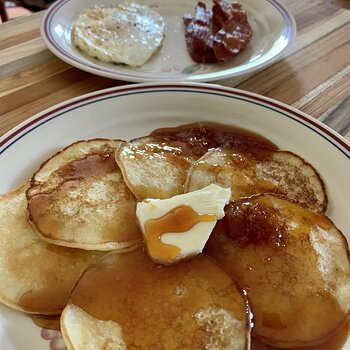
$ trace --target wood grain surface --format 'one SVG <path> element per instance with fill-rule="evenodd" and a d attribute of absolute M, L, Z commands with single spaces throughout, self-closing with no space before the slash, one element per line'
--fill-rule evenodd
<path fill-rule="evenodd" d="M 349 0 L 309 0 L 280 0 L 295 15 L 298 31 L 296 40 L 280 60 L 271 66 L 249 77 L 222 80 L 217 83 L 224 85 L 239 88 L 261 94 L 289 104 L 319 119 L 346 137 L 350 140 L 350 21 Z M 46 47 L 40 36 L 39 29 L 42 13 L 38 13 L 33 15 L 16 19 L 0 25 L 0 136 L 25 119 L 47 108 L 65 100 L 86 93 L 109 87 L 120 85 L 126 83 L 96 76 L 72 67 L 54 56 Z"/>

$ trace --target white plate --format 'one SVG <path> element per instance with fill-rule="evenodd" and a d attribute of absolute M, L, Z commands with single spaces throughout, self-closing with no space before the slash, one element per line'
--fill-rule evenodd
<path fill-rule="evenodd" d="M 220 87 L 215 85 L 195 84 L 146 84 L 142 85 L 132 85 L 100 91 L 65 102 L 39 114 L 26 121 L 0 138 L 0 193 L 5 193 L 26 181 L 42 161 L 55 151 L 77 140 L 98 137 L 106 137 L 128 139 L 144 135 L 159 127 L 174 126 L 196 121 L 212 121 L 242 127 L 261 134 L 275 143 L 282 149 L 294 151 L 309 161 L 319 170 L 327 186 L 330 201 L 327 213 L 343 232 L 350 238 L 350 223 L 349 219 L 350 197 L 349 175 L 350 171 L 350 143 L 322 123 L 294 109 L 276 101 L 251 93 Z M 58 332 L 45 332 L 33 324 L 29 317 L 0 305 L 0 349 L 13 350 L 48 350 L 61 350 L 63 344 Z M 350 340 L 344 348 L 350 349 Z"/>
<path fill-rule="evenodd" d="M 143 0 L 137 1 L 151 7 L 165 17 L 167 24 L 166 36 L 161 50 L 140 68 L 134 68 L 123 65 L 116 65 L 101 62 L 84 54 L 73 45 L 71 38 L 72 25 L 81 10 L 97 4 L 107 4 L 123 2 L 123 0 L 61 0 L 51 6 L 42 21 L 41 34 L 49 49 L 61 59 L 74 66 L 94 74 L 115 79 L 137 82 L 162 81 L 212 81 L 248 73 L 272 63 L 291 42 L 295 35 L 296 27 L 293 16 L 280 4 L 274 0 L 240 0 L 246 9 L 253 32 L 253 37 L 251 42 L 243 52 L 227 64 L 195 64 L 189 55 L 185 43 L 182 17 L 186 13 L 193 13 L 197 0 Z M 212 1 L 206 0 L 207 6 L 211 6 Z"/>

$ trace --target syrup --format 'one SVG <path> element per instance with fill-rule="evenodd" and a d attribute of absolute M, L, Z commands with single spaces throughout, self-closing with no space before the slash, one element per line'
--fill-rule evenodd
<path fill-rule="evenodd" d="M 78 179 L 104 175 L 118 170 L 113 154 L 112 149 L 103 154 L 99 154 L 89 155 L 82 159 L 74 161 L 59 169 L 54 174 L 61 180 L 58 189 L 62 191 L 71 189 L 69 188 L 74 186 L 74 182 L 69 182 Z M 60 219 L 54 221 L 48 213 L 49 209 L 56 200 L 56 189 L 49 192 L 35 195 L 28 199 L 28 210 L 29 216 L 33 222 L 35 222 L 40 231 L 46 233 L 52 233 L 59 232 L 61 228 Z"/>
<path fill-rule="evenodd" d="M 109 254 L 98 264 L 88 270 L 84 273 L 72 292 L 71 302 L 98 319 L 116 321 L 121 327 L 124 340 L 128 349 L 203 349 L 212 344 L 219 346 L 227 345 L 233 339 L 239 339 L 245 343 L 248 331 L 248 317 L 245 299 L 235 286 L 229 276 L 210 258 L 203 255 L 165 267 L 153 263 L 143 251 L 140 249 L 134 252 L 126 254 Z M 226 315 L 234 315 L 236 322 L 230 317 Z"/>
<path fill-rule="evenodd" d="M 41 253 L 41 262 L 37 257 L 34 261 L 41 264 L 39 271 L 33 271 L 33 278 L 36 278 L 38 285 L 41 285 L 41 288 L 33 289 L 23 294 L 18 303 L 19 307 L 32 312 L 47 313 L 59 315 L 69 300 L 71 290 L 80 275 L 90 264 L 94 263 L 105 254 L 105 252 L 87 251 L 47 244 L 47 248 Z"/>
<path fill-rule="evenodd" d="M 105 176 L 108 174 L 117 174 L 121 177 L 120 171 L 114 159 L 114 150 L 110 149 L 101 154 L 95 154 L 89 155 L 82 159 L 70 163 L 62 167 L 52 174 L 54 181 L 58 182 L 56 187 L 46 192 L 34 195 L 28 199 L 28 214 L 31 221 L 35 223 L 36 228 L 45 236 L 52 239 L 58 238 L 60 240 L 65 229 L 66 223 L 62 216 L 62 211 L 61 207 L 69 208 L 71 204 L 74 204 L 74 212 L 66 214 L 67 220 L 74 220 L 75 212 L 79 213 L 81 209 L 84 205 L 90 208 L 94 206 L 102 206 L 99 202 L 92 200 L 86 204 L 89 198 L 83 196 L 88 196 L 88 190 L 87 186 L 75 197 L 67 199 L 66 193 L 75 192 L 80 179 Z M 135 218 L 134 212 L 136 204 L 133 196 L 122 180 L 119 182 L 112 182 L 113 190 L 120 196 L 113 198 L 108 197 L 108 193 L 99 200 L 115 204 L 116 201 L 122 204 L 117 208 L 120 212 L 125 211 L 124 219 L 126 223 L 117 230 L 119 218 L 115 210 L 108 223 L 107 221 L 99 234 L 100 241 L 108 242 L 111 241 L 126 242 L 139 239 L 140 233 Z M 71 235 L 70 240 L 74 241 L 75 237 Z M 62 240 L 68 241 L 68 238 Z"/>
<path fill-rule="evenodd" d="M 148 220 L 145 225 L 145 238 L 147 245 L 148 253 L 152 256 L 168 260 L 173 260 L 180 256 L 181 251 L 177 246 L 161 243 L 161 236 L 166 233 L 183 233 L 191 229 L 195 225 L 200 222 L 216 221 L 215 215 L 205 214 L 203 215 L 199 214 L 189 206 L 185 205 L 182 205 L 169 211 L 167 214 L 160 218 Z"/>
<path fill-rule="evenodd" d="M 248 298 L 250 298 L 254 321 L 253 335 L 292 343 L 297 340 L 310 339 L 322 339 L 333 337 L 334 333 L 346 319 L 346 315 L 339 305 L 333 285 L 336 280 L 332 275 L 324 276 L 324 271 L 334 266 L 329 261 L 325 262 L 318 254 L 326 255 L 333 259 L 331 250 L 323 239 L 322 232 L 334 230 L 332 222 L 323 215 L 272 195 L 262 195 L 230 203 L 225 210 L 226 216 L 216 228 L 206 246 L 205 252 L 214 257 L 232 277 L 238 281 L 242 289 L 246 290 Z M 317 254 L 313 243 L 322 241 L 322 251 Z M 342 235 L 336 239 L 342 240 Z"/>
<path fill-rule="evenodd" d="M 102 154 L 95 154 L 89 155 L 82 159 L 74 161 L 59 169 L 56 173 L 62 180 L 63 182 L 77 179 L 104 175 L 113 172 L 118 169 L 114 157 L 114 151 L 110 149 Z"/>
<path fill-rule="evenodd" d="M 196 123 L 170 128 L 164 128 L 153 131 L 151 135 L 155 140 L 162 141 L 171 146 L 181 148 L 186 155 L 197 159 L 204 155 L 210 149 L 220 147 L 224 147 L 234 148 L 243 152 L 253 154 L 259 159 L 269 156 L 271 152 L 278 150 L 277 146 L 262 136 L 244 129 L 215 123 Z"/>
<path fill-rule="evenodd" d="M 235 240 L 237 244 L 243 247 L 250 244 L 260 245 L 261 244 L 267 244 L 276 248 L 282 247 L 285 245 L 286 235 L 287 234 L 284 221 L 280 219 L 277 210 L 271 207 L 266 206 L 262 203 L 258 203 L 247 200 L 238 200 L 228 204 L 225 209 L 225 215 L 226 231 L 229 237 Z"/>
<path fill-rule="evenodd" d="M 37 315 L 30 315 L 30 317 L 35 324 L 42 328 L 56 330 L 60 330 L 60 316 L 55 316 Z"/>
<path fill-rule="evenodd" d="M 350 329 L 349 322 L 346 322 L 343 327 L 339 330 L 337 334 L 335 335 L 325 343 L 321 345 L 310 347 L 304 347 L 292 348 L 289 350 L 342 350 L 344 345 L 349 337 Z M 266 345 L 254 339 L 253 338 L 251 346 L 251 350 L 277 350 L 278 348 Z"/>

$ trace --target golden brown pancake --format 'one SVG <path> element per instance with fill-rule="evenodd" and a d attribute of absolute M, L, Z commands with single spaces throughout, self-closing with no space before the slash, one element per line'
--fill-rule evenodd
<path fill-rule="evenodd" d="M 291 199 L 306 205 L 312 209 L 324 212 L 326 211 L 328 202 L 325 186 L 320 176 L 312 166 L 300 157 L 290 152 L 284 151 L 268 151 L 256 154 L 229 147 L 229 148 L 218 148 L 210 151 L 192 165 L 189 171 L 185 185 L 185 192 L 197 190 L 213 183 L 217 184 L 223 187 L 230 187 L 232 191 L 231 200 L 262 193 L 275 193 L 284 195 Z"/>
<path fill-rule="evenodd" d="M 324 342 L 335 334 L 348 318 L 350 307 L 350 274 L 349 253 L 346 239 L 331 221 L 323 214 L 317 213 L 305 207 L 274 195 L 260 195 L 254 197 L 238 200 L 230 203 L 225 209 L 225 217 L 212 235 L 206 246 L 206 253 L 215 258 L 221 265 L 238 283 L 246 291 L 254 317 L 253 335 L 266 344 L 283 348 L 318 345 Z"/>
<path fill-rule="evenodd" d="M 210 257 L 203 255 L 165 267 L 153 263 L 143 251 L 140 249 L 131 253 L 123 254 L 110 253 L 99 263 L 84 273 L 72 292 L 70 303 L 64 311 L 61 320 L 63 335 L 69 349 L 84 349 L 84 344 L 96 344 L 88 349 L 100 349 L 109 344 L 110 348 L 117 348 L 117 344 L 122 344 L 121 349 L 204 349 L 247 349 L 249 345 L 249 325 L 247 305 L 244 297 L 234 284 L 231 279 Z M 96 329 L 97 338 L 89 329 Z"/>
<path fill-rule="evenodd" d="M 185 181 L 188 169 L 193 160 L 192 158 L 184 153 L 181 147 L 175 147 L 166 142 L 160 141 L 151 137 L 136 139 L 129 142 L 122 143 L 116 152 L 115 158 L 123 174 L 123 176 L 129 188 L 138 200 L 142 200 L 146 198 L 160 198 L 158 199 L 168 198 L 183 193 L 183 185 Z"/>
<path fill-rule="evenodd" d="M 84 269 L 104 255 L 104 252 L 88 251 L 57 246 L 46 243 L 39 238 L 34 228 L 27 220 L 26 211 L 27 203 L 25 193 L 28 186 L 24 185 L 13 192 L 0 196 L 0 301 L 6 305 L 15 309 L 30 313 L 45 315 L 59 315 L 66 305 L 72 287 Z"/>
<path fill-rule="evenodd" d="M 58 152 L 41 166 L 31 179 L 30 187 L 27 191 L 28 207 L 28 217 L 36 228 L 41 238 L 48 242 L 69 247 L 93 250 L 116 250 L 125 249 L 133 246 L 141 241 L 141 234 L 137 226 L 135 213 L 136 201 L 123 180 L 120 170 L 114 159 L 115 148 L 122 142 L 117 140 L 94 139 L 86 141 L 79 141 Z"/>

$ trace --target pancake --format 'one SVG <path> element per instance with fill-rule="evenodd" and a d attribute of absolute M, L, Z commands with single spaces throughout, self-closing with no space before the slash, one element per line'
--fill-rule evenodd
<path fill-rule="evenodd" d="M 230 147 L 228 148 L 219 148 L 209 151 L 205 155 L 192 165 L 189 170 L 185 185 L 185 192 L 188 192 L 200 189 L 212 183 L 231 188 L 232 192 L 231 200 L 262 193 L 275 193 L 284 195 L 291 199 L 299 202 L 314 210 L 325 212 L 327 208 L 328 202 L 325 186 L 320 176 L 312 166 L 300 157 L 291 152 L 283 151 L 269 151 L 262 154 L 249 153 L 239 149 Z"/>
<path fill-rule="evenodd" d="M 77 350 L 81 349 L 88 350 L 99 350 L 103 349 L 112 350 L 125 350 L 127 349 L 122 337 L 121 328 L 117 322 L 101 320 L 94 317 L 75 305 L 69 304 L 64 310 L 61 317 L 61 331 L 68 350 Z"/>
<path fill-rule="evenodd" d="M 60 330 L 60 316 L 62 315 L 45 315 L 34 314 L 30 315 L 30 317 L 35 324 L 42 328 L 54 330 Z"/>
<path fill-rule="evenodd" d="M 232 202 L 225 208 L 226 216 L 216 228 L 206 246 L 205 252 L 218 261 L 221 265 L 238 283 L 246 291 L 254 317 L 253 335 L 264 343 L 281 348 L 288 348 L 316 346 L 325 342 L 339 330 L 348 318 L 350 307 L 350 268 L 348 247 L 345 237 L 326 216 L 275 195 L 261 195 Z"/>
<path fill-rule="evenodd" d="M 61 318 L 62 334 L 69 349 L 87 349 L 118 348 L 116 344 L 121 344 L 120 349 L 204 349 L 249 349 L 249 316 L 246 300 L 227 274 L 209 257 L 204 255 L 166 267 L 154 264 L 141 249 L 125 254 L 110 253 L 103 258 L 101 262 L 85 272 L 72 291 L 70 304 L 65 308 Z"/>
<path fill-rule="evenodd" d="M 183 193 L 183 187 L 189 166 L 192 162 L 193 158 L 185 153 L 183 149 L 179 146 L 172 146 L 172 144 L 150 136 L 136 139 L 121 144 L 117 150 L 115 156 L 116 161 L 122 171 L 124 179 L 131 191 L 138 200 L 142 200 L 148 198 L 155 198 L 162 199 L 171 197 Z"/>
<path fill-rule="evenodd" d="M 71 289 L 83 270 L 103 256 L 105 252 L 87 251 L 56 246 L 47 243 L 41 240 L 27 219 L 26 212 L 27 203 L 25 193 L 28 186 L 24 185 L 18 189 L 5 195 L 0 196 L 0 302 L 12 308 L 29 313 L 44 315 L 59 315 L 67 303 Z"/>
<path fill-rule="evenodd" d="M 123 180 L 121 173 L 114 159 L 114 150 L 122 141 L 115 140 L 93 139 L 95 140 L 81 141 L 77 142 L 57 153 L 44 163 L 32 177 L 29 189 L 27 190 L 28 210 L 28 218 L 36 228 L 40 237 L 47 242 L 69 247 L 91 250 L 115 250 L 126 249 L 133 246 L 141 241 L 141 234 L 137 226 L 135 213 L 136 201 Z"/>

